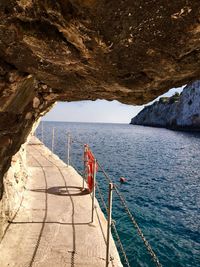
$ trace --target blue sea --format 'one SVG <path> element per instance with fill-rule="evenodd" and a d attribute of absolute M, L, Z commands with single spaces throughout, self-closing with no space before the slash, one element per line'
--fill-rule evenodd
<path fill-rule="evenodd" d="M 124 196 L 131 211 L 143 232 L 159 259 L 162 265 L 166 267 L 200 267 L 200 133 L 181 132 L 164 129 L 123 124 L 79 123 L 55 122 L 43 122 L 44 134 L 44 142 L 51 150 L 52 128 L 55 127 L 55 142 L 54 151 L 62 160 L 66 161 L 66 148 L 67 132 L 69 132 L 74 140 L 72 144 L 70 161 L 77 170 L 83 171 L 83 144 L 88 143 L 96 157 L 114 182 L 118 185 L 120 191 Z M 131 266 L 136 267 L 156 266 L 127 216 L 115 192 L 113 198 L 113 217 Z M 97 180 L 103 192 L 106 202 L 108 184 L 101 172 L 97 172 Z M 41 123 L 36 131 L 36 135 L 41 139 Z M 120 184 L 119 180 L 121 176 L 126 177 L 127 183 Z M 122 256 L 122 262 L 126 265 Z"/>

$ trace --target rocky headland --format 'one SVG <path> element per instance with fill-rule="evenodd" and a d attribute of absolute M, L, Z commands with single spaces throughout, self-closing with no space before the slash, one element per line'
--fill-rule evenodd
<path fill-rule="evenodd" d="M 140 113 L 131 120 L 131 124 L 138 125 L 158 127 L 164 127 L 177 130 L 200 130 L 200 80 L 190 84 L 185 87 L 180 95 L 177 93 L 170 97 L 162 97 L 151 105 L 146 106 Z"/>

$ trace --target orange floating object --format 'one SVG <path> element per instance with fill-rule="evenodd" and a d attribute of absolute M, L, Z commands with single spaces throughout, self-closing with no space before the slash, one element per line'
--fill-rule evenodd
<path fill-rule="evenodd" d="M 124 177 L 120 177 L 120 182 L 122 183 L 124 183 L 128 180 Z"/>

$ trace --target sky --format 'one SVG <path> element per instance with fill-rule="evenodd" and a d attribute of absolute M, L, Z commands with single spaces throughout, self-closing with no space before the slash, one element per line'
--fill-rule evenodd
<path fill-rule="evenodd" d="M 132 118 L 137 115 L 137 113 L 141 111 L 144 107 L 144 105 L 139 106 L 127 105 L 121 103 L 117 101 L 95 100 L 97 101 L 89 101 L 67 102 L 59 102 L 41 119 L 47 121 L 57 121 L 80 122 L 87 122 L 120 123 L 130 123 L 131 119 Z M 177 92 L 181 92 L 184 87 L 178 88 L 173 88 L 163 95 L 154 100 L 150 104 L 158 99 L 163 96 L 170 96 Z"/>

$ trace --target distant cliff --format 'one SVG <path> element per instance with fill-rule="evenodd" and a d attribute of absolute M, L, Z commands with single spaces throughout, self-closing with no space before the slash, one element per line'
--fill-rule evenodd
<path fill-rule="evenodd" d="M 131 120 L 131 124 L 138 125 L 150 126 L 159 127 L 164 127 L 172 129 L 183 130 L 196 130 L 200 131 L 200 80 L 190 84 L 185 87 L 180 95 L 177 93 L 171 97 L 162 97 L 151 105 L 147 106 L 135 117 Z"/>

